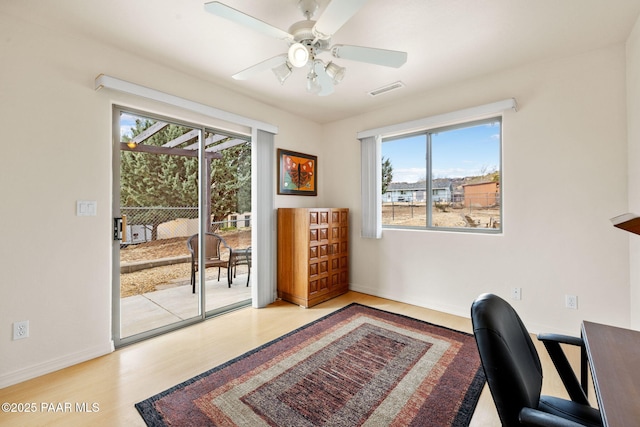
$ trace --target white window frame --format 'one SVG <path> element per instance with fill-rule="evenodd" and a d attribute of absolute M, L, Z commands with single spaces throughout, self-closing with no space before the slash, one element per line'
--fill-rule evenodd
<path fill-rule="evenodd" d="M 467 121 L 454 125 L 433 128 L 418 132 L 404 134 L 382 139 L 382 143 L 395 141 L 416 136 L 425 136 L 426 156 L 425 162 L 426 170 L 426 184 L 425 205 L 426 215 L 424 225 L 419 225 L 411 226 L 392 224 L 382 224 L 382 229 L 405 229 L 447 231 L 481 233 L 498 234 L 502 233 L 503 216 L 502 207 L 502 190 L 499 194 L 500 202 L 499 200 L 500 219 L 498 228 L 464 227 L 455 227 L 433 226 L 433 206 L 434 196 L 433 179 L 429 178 L 433 176 L 432 136 L 436 134 L 487 124 L 498 122 L 500 127 L 500 140 L 498 166 L 498 171 L 500 175 L 499 185 L 502 186 L 502 115 L 482 119 Z M 401 190 L 400 195 L 406 194 L 404 190 Z"/>
<path fill-rule="evenodd" d="M 498 115 L 503 115 L 508 110 L 517 111 L 517 103 L 515 97 L 504 100 L 443 114 L 437 115 L 402 123 L 362 131 L 357 133 L 357 137 L 361 142 L 361 195 L 362 199 L 361 212 L 361 237 L 366 238 L 372 238 L 377 239 L 382 238 L 381 198 L 381 139 L 396 135 L 417 132 L 436 127 L 442 127 L 467 121 L 478 120 Z"/>

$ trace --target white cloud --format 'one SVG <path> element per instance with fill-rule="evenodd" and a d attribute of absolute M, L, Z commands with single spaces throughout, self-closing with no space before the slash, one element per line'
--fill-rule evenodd
<path fill-rule="evenodd" d="M 393 170 L 393 182 L 418 182 L 418 181 L 426 178 L 426 168 L 401 168 Z"/>
<path fill-rule="evenodd" d="M 455 167 L 456 168 L 438 169 L 434 169 L 433 172 L 435 178 L 459 178 L 461 177 L 477 175 L 477 168 L 469 169 L 465 168 Z"/>
<path fill-rule="evenodd" d="M 136 117 L 125 113 L 120 116 L 120 133 L 121 137 L 128 135 L 129 137 L 133 137 L 131 130 L 131 128 L 135 128 L 135 123 Z"/>

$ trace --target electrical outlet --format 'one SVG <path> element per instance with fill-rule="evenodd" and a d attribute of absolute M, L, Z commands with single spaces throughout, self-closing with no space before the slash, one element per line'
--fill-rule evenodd
<path fill-rule="evenodd" d="M 574 310 L 578 308 L 578 297 L 574 295 L 565 295 L 565 304 L 566 308 L 570 309 L 574 309 Z"/>
<path fill-rule="evenodd" d="M 522 289 L 519 287 L 513 287 L 511 290 L 511 298 L 514 300 L 521 300 L 522 296 Z"/>
<path fill-rule="evenodd" d="M 17 340 L 27 338 L 29 337 L 29 322 L 28 320 L 26 321 L 14 322 L 13 325 L 13 340 Z"/>

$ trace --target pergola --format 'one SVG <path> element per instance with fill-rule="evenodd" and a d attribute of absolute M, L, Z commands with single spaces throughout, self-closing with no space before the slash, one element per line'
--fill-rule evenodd
<path fill-rule="evenodd" d="M 205 160 L 205 171 L 204 182 L 210 182 L 211 163 L 213 159 L 221 159 L 223 150 L 250 141 L 250 137 L 209 128 L 193 129 L 174 139 L 166 142 L 161 145 L 154 145 L 146 143 L 153 136 L 169 125 L 170 123 L 161 121 L 157 122 L 127 142 L 120 141 L 120 149 L 124 151 L 192 157 L 199 158 L 200 145 L 198 138 L 201 131 L 206 135 L 204 156 Z M 211 217 L 211 194 L 207 190 L 205 198 L 205 210 L 207 219 Z M 211 221 L 207 220 L 207 231 L 210 231 Z"/>

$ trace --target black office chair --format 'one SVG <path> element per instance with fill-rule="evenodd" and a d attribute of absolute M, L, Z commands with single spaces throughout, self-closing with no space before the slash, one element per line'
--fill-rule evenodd
<path fill-rule="evenodd" d="M 568 400 L 550 396 L 541 396 L 543 374 L 540 359 L 529 334 L 515 310 L 504 300 L 493 294 L 482 294 L 472 303 L 471 312 L 474 334 L 487 381 L 501 421 L 504 426 L 603 426 L 599 411 L 590 406 L 584 388 L 577 379 L 564 353 L 560 347 L 560 343 L 575 345 L 582 345 L 582 339 L 555 334 L 546 334 L 537 336 L 546 346 L 571 399 Z"/>

